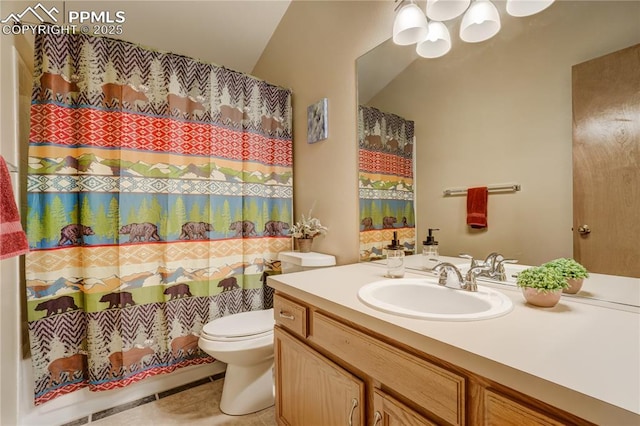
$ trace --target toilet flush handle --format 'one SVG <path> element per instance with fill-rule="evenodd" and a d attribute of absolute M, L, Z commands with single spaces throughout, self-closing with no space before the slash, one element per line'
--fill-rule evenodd
<path fill-rule="evenodd" d="M 289 312 L 281 310 L 280 309 L 279 316 L 286 319 L 293 320 L 295 319 L 294 315 Z"/>

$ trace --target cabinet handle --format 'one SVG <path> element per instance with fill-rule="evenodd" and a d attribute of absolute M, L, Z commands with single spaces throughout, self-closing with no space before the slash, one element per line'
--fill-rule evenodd
<path fill-rule="evenodd" d="M 282 311 L 282 309 L 279 313 L 279 316 L 286 319 L 293 320 L 295 319 L 294 315 L 286 311 Z"/>
<path fill-rule="evenodd" d="M 377 426 L 380 421 L 381 421 L 382 417 L 381 413 L 378 411 L 376 411 L 374 415 L 374 419 L 373 426 Z"/>
<path fill-rule="evenodd" d="M 349 416 L 348 423 L 349 426 L 353 426 L 353 415 L 355 410 L 358 405 L 358 400 L 355 398 L 353 398 L 352 401 L 352 405 Z"/>

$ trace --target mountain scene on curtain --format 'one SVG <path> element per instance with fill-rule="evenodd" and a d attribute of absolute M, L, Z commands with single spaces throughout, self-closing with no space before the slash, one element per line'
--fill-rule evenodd
<path fill-rule="evenodd" d="M 288 237 L 287 229 L 291 221 L 289 205 L 280 198 L 246 197 L 230 197 L 223 195 L 215 195 L 139 194 L 80 192 L 76 193 L 50 193 L 39 195 L 33 203 L 27 218 L 29 239 L 32 249 L 37 249 L 81 245 L 96 245 L 197 240 L 212 240 L 242 237 Z M 43 206 L 40 210 L 36 210 L 36 204 Z"/>
<path fill-rule="evenodd" d="M 289 230 L 292 219 L 292 187 L 291 92 L 250 76 L 180 55 L 151 51 L 124 41 L 84 35 L 42 34 L 36 37 L 27 184 L 27 232 L 31 250 L 26 259 L 27 315 L 34 376 L 34 400 L 37 405 L 82 388 L 98 391 L 123 387 L 148 377 L 215 361 L 197 347 L 198 336 L 204 324 L 223 315 L 272 307 L 272 291 L 265 285 L 266 275 L 279 272 L 277 254 L 290 248 Z"/>

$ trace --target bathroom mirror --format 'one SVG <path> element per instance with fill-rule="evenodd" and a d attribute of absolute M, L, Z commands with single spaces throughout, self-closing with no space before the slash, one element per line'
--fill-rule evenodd
<path fill-rule="evenodd" d="M 482 43 L 464 43 L 458 38 L 459 23 L 455 20 L 447 23 L 453 43 L 451 51 L 442 58 L 424 59 L 417 56 L 414 46 L 396 46 L 389 40 L 357 59 L 358 90 L 359 104 L 369 105 L 415 121 L 416 149 L 416 221 L 418 229 L 417 253 L 429 227 L 439 228 L 440 254 L 453 256 L 465 251 L 481 259 L 495 250 L 524 264 L 536 265 L 558 257 L 572 257 L 572 136 L 571 67 L 576 64 L 640 43 L 640 29 L 636 20 L 640 9 L 637 2 L 617 1 L 558 1 L 540 14 L 524 18 L 506 16 L 504 2 L 495 1 L 502 18 L 502 29 L 494 38 Z M 521 184 L 522 191 L 489 194 L 489 226 L 487 231 L 470 231 L 465 222 L 466 196 L 443 196 L 443 190 L 505 183 Z M 480 96 L 477 87 L 483 87 L 491 92 L 491 97 Z"/>

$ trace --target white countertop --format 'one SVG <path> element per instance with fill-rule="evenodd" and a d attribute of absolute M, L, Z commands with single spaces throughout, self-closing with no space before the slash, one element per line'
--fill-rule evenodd
<path fill-rule="evenodd" d="M 509 296 L 515 305 L 513 311 L 502 317 L 487 320 L 460 322 L 435 321 L 407 318 L 382 312 L 367 306 L 358 299 L 358 289 L 365 284 L 383 279 L 386 269 L 382 264 L 362 263 L 269 277 L 268 284 L 275 289 L 389 337 L 539 399 L 557 407 L 599 424 L 640 424 L 640 313 L 579 302 L 564 296 L 555 308 L 537 308 L 526 304 L 518 288 L 505 286 L 490 286 Z M 424 275 L 407 270 L 406 278 L 418 278 Z"/>

